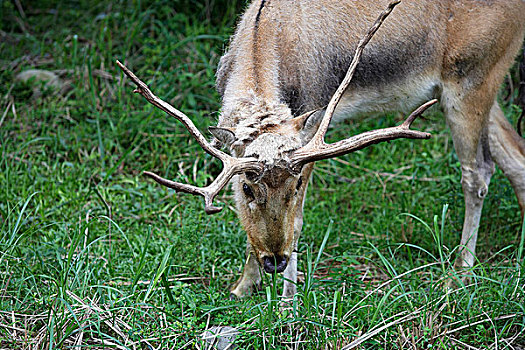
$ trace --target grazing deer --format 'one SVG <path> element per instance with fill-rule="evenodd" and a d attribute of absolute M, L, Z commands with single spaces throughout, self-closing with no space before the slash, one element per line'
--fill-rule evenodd
<path fill-rule="evenodd" d="M 371 131 L 331 144 L 324 143 L 324 136 L 332 119 L 350 118 L 362 114 L 392 111 L 408 112 L 429 99 L 438 98 L 444 112 L 461 165 L 466 210 L 457 267 L 473 267 L 478 227 L 483 203 L 496 162 L 511 182 L 523 213 L 525 209 L 525 142 L 508 123 L 496 101 L 497 90 L 519 49 L 525 32 L 525 0 L 405 0 L 384 20 L 400 1 L 379 0 L 357 1 L 256 0 L 252 2 L 243 16 L 227 51 L 221 59 L 217 75 L 217 87 L 223 101 L 218 126 L 209 128 L 215 139 L 214 144 L 208 142 L 187 116 L 153 95 L 146 85 L 119 63 L 148 101 L 181 121 L 205 151 L 223 162 L 224 169 L 213 183 L 204 188 L 173 182 L 146 171 L 155 181 L 176 190 L 204 196 L 206 213 L 215 213 L 221 209 L 213 205 L 213 198 L 232 179 L 239 218 L 248 235 L 246 264 L 242 275 L 230 292 L 237 297 L 248 295 L 261 281 L 261 266 L 268 273 L 285 272 L 284 296 L 295 294 L 297 259 L 295 251 L 303 223 L 303 205 L 307 186 L 315 161 L 339 156 L 379 142 L 401 138 L 429 138 L 429 134 L 409 129 L 411 122 L 435 101 L 421 105 L 401 126 Z M 232 155 L 222 152 L 217 145 L 227 146 Z"/>

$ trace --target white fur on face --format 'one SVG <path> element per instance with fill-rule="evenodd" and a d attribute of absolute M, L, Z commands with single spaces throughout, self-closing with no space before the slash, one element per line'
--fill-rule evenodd
<path fill-rule="evenodd" d="M 250 157 L 255 157 L 267 166 L 271 168 L 279 161 L 288 159 L 288 153 L 299 148 L 302 145 L 298 138 L 299 137 L 291 136 L 290 137 L 271 133 L 264 133 L 247 146 L 245 152 L 245 156 Z"/>

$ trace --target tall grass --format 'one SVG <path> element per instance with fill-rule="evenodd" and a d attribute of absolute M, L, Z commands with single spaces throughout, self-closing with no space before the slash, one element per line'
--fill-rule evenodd
<path fill-rule="evenodd" d="M 289 300 L 281 299 L 282 276 L 267 276 L 262 292 L 242 300 L 228 300 L 229 288 L 242 269 L 246 238 L 235 216 L 229 190 L 219 197 L 228 209 L 213 217 L 204 215 L 201 200 L 160 188 L 140 175 L 145 170 L 154 170 L 165 176 L 203 185 L 220 171 L 220 166 L 203 152 L 182 127 L 132 94 L 132 87 L 114 65 L 115 58 L 125 61 L 160 96 L 190 115 L 201 130 L 215 123 L 221 105 L 213 83 L 217 64 L 245 2 L 206 1 L 56 2 L 44 1 L 17 6 L 18 2 L 1 2 L 0 83 L 0 349 L 60 349 L 79 347 L 131 349 L 204 348 L 203 332 L 214 326 L 230 326 L 239 330 L 235 340 L 239 348 L 290 349 L 430 349 L 517 349 L 524 346 L 524 230 L 512 190 L 499 170 L 493 178 L 479 231 L 478 258 L 469 283 L 448 290 L 447 282 L 458 275 L 452 264 L 459 238 L 463 213 L 459 165 L 441 115 L 418 121 L 417 129 L 431 131 L 435 137 L 426 142 L 396 141 L 316 165 L 305 209 L 306 222 L 300 244 L 298 294 Z M 18 83 L 14 76 L 29 67 L 55 71 L 71 88 L 61 93 L 45 88 L 40 98 L 33 95 L 38 82 Z M 332 139 L 399 122 L 400 116 L 392 115 L 346 123 L 329 134 Z M 507 105 L 506 115 L 515 121 L 519 110 Z"/>

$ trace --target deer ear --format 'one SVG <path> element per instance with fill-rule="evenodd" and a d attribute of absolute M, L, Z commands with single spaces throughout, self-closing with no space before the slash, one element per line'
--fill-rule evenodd
<path fill-rule="evenodd" d="M 324 108 L 307 112 L 293 119 L 295 126 L 300 134 L 300 137 L 303 143 L 307 143 L 313 136 L 317 130 L 322 120 L 326 110 Z"/>
<path fill-rule="evenodd" d="M 229 147 L 230 146 L 236 141 L 236 137 L 234 131 L 232 130 L 233 129 L 220 127 L 210 126 L 208 130 L 220 143 Z"/>

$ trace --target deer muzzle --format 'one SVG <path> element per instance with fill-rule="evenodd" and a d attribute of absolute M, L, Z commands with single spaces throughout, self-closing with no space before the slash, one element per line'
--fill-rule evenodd
<path fill-rule="evenodd" d="M 281 273 L 286 269 L 288 261 L 287 257 L 283 256 L 276 255 L 271 257 L 265 256 L 263 259 L 263 264 L 264 270 L 268 273 Z"/>

